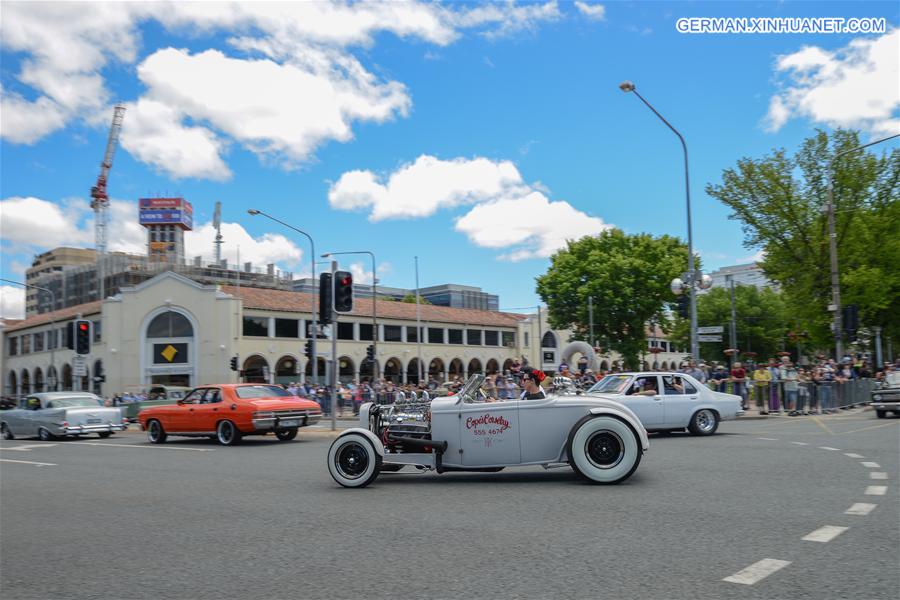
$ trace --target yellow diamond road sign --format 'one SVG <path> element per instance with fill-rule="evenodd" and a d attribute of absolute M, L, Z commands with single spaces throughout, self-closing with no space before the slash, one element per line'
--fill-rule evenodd
<path fill-rule="evenodd" d="M 169 345 L 160 353 L 168 362 L 172 362 L 178 352 L 176 348 L 171 345 Z"/>

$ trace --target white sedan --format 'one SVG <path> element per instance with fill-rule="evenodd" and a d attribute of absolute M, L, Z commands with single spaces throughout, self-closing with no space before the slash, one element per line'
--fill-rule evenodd
<path fill-rule="evenodd" d="M 667 431 L 687 429 L 694 435 L 711 435 L 716 432 L 720 421 L 733 419 L 743 414 L 740 396 L 712 391 L 688 374 L 667 372 L 612 373 L 599 381 L 587 391 L 586 395 L 605 398 L 625 405 L 635 413 L 648 431 Z"/>

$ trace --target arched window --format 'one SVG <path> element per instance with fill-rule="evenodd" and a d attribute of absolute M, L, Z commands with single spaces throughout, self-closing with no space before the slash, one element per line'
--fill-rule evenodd
<path fill-rule="evenodd" d="M 173 311 L 168 311 L 156 316 L 150 323 L 147 329 L 146 338 L 180 338 L 193 336 L 193 329 L 187 318 L 181 314 Z"/>
<path fill-rule="evenodd" d="M 542 348 L 556 348 L 557 346 L 556 336 L 552 332 L 548 331 L 543 335 L 542 340 Z"/>

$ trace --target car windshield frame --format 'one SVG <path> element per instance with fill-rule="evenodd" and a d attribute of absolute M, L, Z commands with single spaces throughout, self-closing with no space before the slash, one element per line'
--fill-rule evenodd
<path fill-rule="evenodd" d="M 485 374 L 476 373 L 471 375 L 460 390 L 459 389 L 457 404 L 463 402 L 476 402 L 477 393 L 485 381 Z M 469 401 L 465 399 L 469 397 Z"/>
<path fill-rule="evenodd" d="M 234 388 L 235 393 L 238 398 L 243 399 L 284 398 L 292 398 L 294 396 L 279 386 L 271 384 L 257 384 L 259 385 L 239 386 Z M 266 393 L 261 393 L 264 389 Z"/>
<path fill-rule="evenodd" d="M 47 409 L 47 404 L 52 404 L 51 408 L 86 408 L 103 407 L 102 401 L 97 398 L 89 396 L 71 396 L 73 397 L 52 398 L 48 398 L 43 401 L 43 407 Z"/>
<path fill-rule="evenodd" d="M 629 387 L 630 383 L 633 379 L 634 375 L 622 374 L 609 374 L 593 385 L 588 391 L 588 393 L 623 394 Z M 614 381 L 619 383 L 616 385 L 612 385 Z"/>

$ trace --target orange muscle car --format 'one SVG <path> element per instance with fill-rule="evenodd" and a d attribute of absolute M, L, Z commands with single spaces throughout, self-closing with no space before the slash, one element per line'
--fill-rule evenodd
<path fill-rule="evenodd" d="M 279 386 L 264 384 L 223 384 L 198 387 L 175 404 L 150 407 L 140 411 L 138 420 L 143 430 L 147 431 L 149 442 L 156 444 L 164 443 L 169 435 L 197 437 L 211 437 L 223 445 L 238 444 L 244 435 L 264 435 L 272 431 L 280 441 L 289 441 L 296 437 L 298 428 L 316 423 L 321 417 L 321 407 L 315 402 L 294 396 Z"/>

